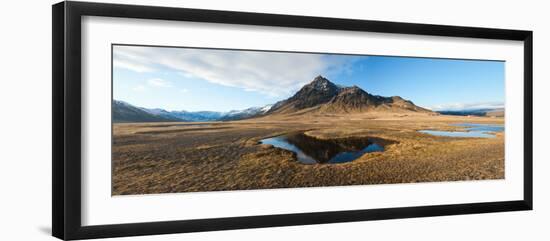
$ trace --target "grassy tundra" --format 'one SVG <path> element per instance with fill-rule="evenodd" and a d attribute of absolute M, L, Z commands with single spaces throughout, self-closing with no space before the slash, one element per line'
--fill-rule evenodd
<path fill-rule="evenodd" d="M 450 125 L 457 122 L 503 124 L 504 118 L 495 117 L 473 117 L 418 114 L 378 113 L 369 112 L 364 114 L 340 115 L 276 116 L 237 121 L 195 123 L 117 123 L 113 125 L 112 195 L 258 189 L 400 183 L 496 179 L 504 179 L 504 132 L 496 133 L 496 138 L 463 138 L 434 136 L 417 132 L 419 130 L 460 130 L 464 128 Z M 260 139 L 302 130 L 306 135 L 321 139 L 327 139 L 368 136 L 393 141 L 385 147 L 385 151 L 365 154 L 355 161 L 338 164 L 320 164 L 308 165 L 297 163 L 295 154 L 289 151 L 258 143 Z"/>

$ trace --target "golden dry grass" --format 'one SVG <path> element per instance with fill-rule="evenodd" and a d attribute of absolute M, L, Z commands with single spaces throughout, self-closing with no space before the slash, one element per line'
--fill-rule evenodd
<path fill-rule="evenodd" d="M 371 113 L 354 115 L 341 115 L 278 116 L 267 118 L 229 122 L 201 123 L 161 123 L 115 124 L 113 142 L 113 170 L 112 195 L 231 190 L 373 184 L 493 179 L 504 179 L 504 133 L 498 133 L 496 138 L 465 138 L 439 137 L 418 133 L 421 129 L 448 130 L 459 130 L 463 128 L 449 125 L 451 123 L 503 123 L 503 118 L 417 115 L 402 113 L 396 114 Z M 261 139 L 292 131 L 304 131 L 308 135 L 318 138 L 332 138 L 364 136 L 383 138 L 397 142 L 387 146 L 384 152 L 366 154 L 352 162 L 337 164 L 304 165 L 296 161 L 295 155 L 291 152 L 258 143 Z"/>

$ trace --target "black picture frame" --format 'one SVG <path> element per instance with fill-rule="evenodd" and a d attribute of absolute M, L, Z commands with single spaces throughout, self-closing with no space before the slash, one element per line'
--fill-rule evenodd
<path fill-rule="evenodd" d="M 53 115 L 52 126 L 52 173 L 53 177 L 52 212 L 52 235 L 64 240 L 191 232 L 313 224 L 451 215 L 526 210 L 532 210 L 533 199 L 532 178 L 533 165 L 532 156 L 532 138 L 533 96 L 532 77 L 533 31 L 451 26 L 345 19 L 224 11 L 177 8 L 80 2 L 61 2 L 52 6 L 53 39 L 52 44 Z M 81 221 L 81 59 L 81 20 L 82 16 L 94 16 L 220 23 L 266 26 L 275 26 L 335 30 L 365 31 L 369 32 L 441 36 L 524 41 L 524 190 L 523 199 L 497 202 L 471 203 L 393 208 L 271 215 L 154 222 L 141 222 L 137 219 L 135 223 L 91 226 L 82 226 Z"/>

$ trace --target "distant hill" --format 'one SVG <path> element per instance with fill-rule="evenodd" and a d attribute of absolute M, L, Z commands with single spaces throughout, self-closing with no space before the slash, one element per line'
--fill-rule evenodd
<path fill-rule="evenodd" d="M 224 115 L 220 112 L 206 111 L 191 112 L 182 110 L 183 111 L 169 111 L 162 109 L 158 108 L 150 109 L 139 107 L 143 110 L 151 114 L 164 117 L 169 118 L 175 119 L 179 121 L 193 122 L 206 121 L 213 121 L 218 119 Z"/>
<path fill-rule="evenodd" d="M 181 121 L 177 119 L 170 117 L 152 114 L 142 109 L 129 104 L 123 101 L 114 100 L 112 103 L 112 116 L 113 122 L 117 123 L 132 122 L 168 122 Z"/>
<path fill-rule="evenodd" d="M 370 94 L 357 86 L 347 87 L 342 87 L 338 86 L 321 76 L 317 76 L 314 80 L 300 89 L 296 94 L 289 98 L 275 104 L 266 114 L 286 114 L 300 112 L 333 113 L 353 113 L 373 111 L 382 112 L 414 112 L 431 113 L 432 111 L 415 105 L 413 102 L 404 99 L 398 96 L 386 97 Z"/>
<path fill-rule="evenodd" d="M 263 107 L 254 107 L 248 108 L 244 110 L 233 110 L 223 114 L 219 119 L 219 120 L 223 121 L 238 120 L 251 118 L 265 114 L 265 113 L 271 109 L 272 105 L 267 105 Z"/>
<path fill-rule="evenodd" d="M 261 115 L 268 111 L 271 107 L 271 105 L 260 107 L 253 107 L 243 110 L 234 110 L 227 112 L 201 111 L 192 112 L 183 110 L 181 111 L 169 111 L 158 108 L 149 109 L 135 106 L 123 101 L 117 100 L 113 100 L 112 104 L 113 118 L 113 122 L 118 123 L 149 122 L 191 122 L 214 121 L 225 121 L 245 119 Z"/>
<path fill-rule="evenodd" d="M 504 117 L 505 112 L 504 108 L 498 108 L 494 109 L 481 109 L 461 110 L 448 110 L 436 111 L 439 113 L 445 115 L 449 115 L 470 116 L 481 116 L 500 117 Z"/>
<path fill-rule="evenodd" d="M 505 113 L 505 112 L 504 108 L 499 108 L 501 109 L 496 109 L 490 110 L 485 113 L 486 116 L 497 117 L 504 117 Z"/>

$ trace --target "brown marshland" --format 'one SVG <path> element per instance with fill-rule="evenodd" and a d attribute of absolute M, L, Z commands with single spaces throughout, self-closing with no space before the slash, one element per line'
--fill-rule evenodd
<path fill-rule="evenodd" d="M 167 122 L 115 123 L 113 127 L 112 170 L 112 195 L 233 190 L 375 184 L 470 180 L 504 179 L 504 132 L 496 132 L 494 138 L 467 138 L 436 136 L 417 132 L 420 130 L 440 130 L 459 131 L 465 128 L 451 124 L 466 123 L 504 124 L 504 117 L 449 116 L 436 114 L 399 97 L 383 97 L 371 95 L 356 87 L 336 88 L 322 77 L 318 77 L 294 96 L 278 103 L 266 114 L 243 120 L 204 122 Z M 366 153 L 354 161 L 335 164 L 300 164 L 294 152 L 259 143 L 264 138 L 286 134 L 292 132 L 302 132 L 308 136 L 320 139 L 339 139 L 365 137 L 387 140 L 383 152 Z"/>

